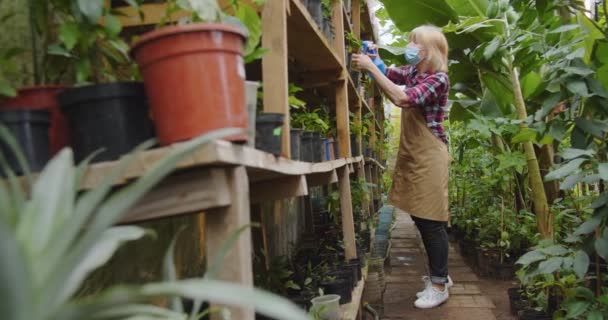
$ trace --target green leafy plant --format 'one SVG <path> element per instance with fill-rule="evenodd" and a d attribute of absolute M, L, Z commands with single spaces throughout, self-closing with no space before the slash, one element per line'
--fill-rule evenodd
<path fill-rule="evenodd" d="M 296 94 L 303 91 L 304 90 L 300 87 L 292 83 L 289 83 L 288 93 L 289 93 L 288 101 L 291 108 L 295 110 L 302 110 L 306 108 L 306 102 L 300 99 L 296 96 Z"/>
<path fill-rule="evenodd" d="M 323 17 L 327 19 L 331 19 L 332 15 L 332 0 L 321 0 L 322 7 L 322 11 Z"/>
<path fill-rule="evenodd" d="M 105 6 L 104 0 L 78 1 L 51 0 L 47 9 L 54 14 L 61 23 L 58 32 L 58 42 L 49 46 L 48 51 L 50 55 L 67 58 L 72 62 L 74 66 L 77 84 L 83 84 L 134 79 L 138 77 L 137 69 L 129 55 L 129 46 L 120 36 L 123 27 L 118 17 L 120 13 Z M 127 1 L 131 4 L 137 6 L 138 1 Z"/>
<path fill-rule="evenodd" d="M 291 114 L 291 123 L 294 128 L 300 128 L 305 130 L 314 132 L 323 133 L 327 131 L 330 127 L 329 123 L 324 117 L 323 111 L 320 107 L 311 111 L 304 111 Z"/>
<path fill-rule="evenodd" d="M 161 27 L 171 23 L 176 23 L 219 22 L 228 23 L 247 30 L 247 40 L 244 52 L 244 61 L 246 64 L 262 58 L 268 50 L 259 46 L 262 33 L 262 26 L 260 17 L 256 9 L 264 4 L 266 0 L 259 0 L 253 1 L 253 5 L 247 4 L 243 1 L 233 0 L 230 4 L 230 14 L 222 10 L 216 0 L 169 0 L 167 4 L 165 13 L 158 26 Z M 177 13 L 187 12 L 187 17 L 180 19 L 174 19 Z"/>
<path fill-rule="evenodd" d="M 359 40 L 355 34 L 351 32 L 348 32 L 344 34 L 351 53 L 360 53 L 362 46 L 362 42 L 360 39 Z"/>
<path fill-rule="evenodd" d="M 80 193 L 79 188 L 86 171 L 87 161 L 74 168 L 71 150 L 65 149 L 52 159 L 35 180 L 29 173 L 21 180 L 10 170 L 4 157 L 0 157 L 0 165 L 7 179 L 0 185 L 2 204 L 0 208 L 0 239 L 3 245 L 0 249 L 0 277 L 4 284 L 0 290 L 3 299 L 0 303 L 4 316 L 14 320 L 37 319 L 131 319 L 135 317 L 174 319 L 186 319 L 182 313 L 150 305 L 152 299 L 160 297 L 184 297 L 199 301 L 208 301 L 235 306 L 255 307 L 260 313 L 279 318 L 308 319 L 295 306 L 267 293 L 237 285 L 209 279 L 192 279 L 143 284 L 139 286 L 118 286 L 84 298 L 75 298 L 74 294 L 89 273 L 106 263 L 123 243 L 141 238 L 147 232 L 136 226 L 114 226 L 123 214 L 154 186 L 170 173 L 177 163 L 205 143 L 240 131 L 231 129 L 224 129 L 200 137 L 180 145 L 146 172 L 143 176 L 122 189 L 113 192 L 112 185 L 134 161 L 134 154 L 129 155 L 93 189 Z M 0 127 L 0 135 L 14 151 L 22 167 L 27 169 L 27 164 L 15 141 L 4 127 Z M 148 142 L 135 152 L 152 145 Z M 198 319 L 195 314 L 188 319 Z"/>

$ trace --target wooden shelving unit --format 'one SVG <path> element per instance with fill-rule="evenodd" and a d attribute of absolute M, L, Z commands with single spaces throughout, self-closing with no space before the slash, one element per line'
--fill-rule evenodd
<path fill-rule="evenodd" d="M 332 24 L 336 35 L 333 40 L 327 39 L 300 0 L 267 0 L 260 12 L 262 19 L 262 46 L 269 50 L 261 62 L 261 78 L 264 88 L 263 102 L 263 112 L 283 113 L 286 120 L 282 132 L 290 132 L 288 94 L 290 69 L 296 65 L 302 87 L 316 89 L 335 105 L 337 136 L 339 147 L 339 159 L 320 163 L 309 163 L 289 160 L 290 146 L 289 134 L 283 134 L 282 157 L 277 157 L 246 146 L 235 145 L 225 141 L 216 141 L 201 148 L 186 160 L 179 164 L 176 171 L 152 191 L 123 217 L 122 223 L 132 223 L 201 212 L 205 213 L 206 256 L 213 256 L 229 234 L 242 226 L 250 224 L 250 204 L 308 196 L 310 187 L 337 184 L 340 195 L 345 252 L 345 258 L 356 258 L 355 234 L 350 185 L 351 173 L 360 179 L 377 184 L 383 167 L 376 159 L 366 159 L 360 154 L 351 157 L 351 146 L 349 113 L 354 112 L 356 122 L 365 114 L 373 114 L 376 128 L 382 134 L 383 108 L 378 90 L 372 85 L 374 99 L 367 101 L 356 86 L 346 67 L 345 32 L 351 32 L 360 39 L 363 27 L 366 40 L 374 40 L 369 9 L 361 11 L 361 0 L 353 0 L 350 19 L 342 0 L 332 2 Z M 219 279 L 253 286 L 251 231 L 242 234 L 227 256 Z M 133 165 L 125 170 L 114 188 L 124 188 L 179 145 L 175 145 L 138 153 Z M 132 27 L 157 23 L 163 17 L 164 3 L 142 5 L 143 22 L 137 13 L 125 9 L 122 21 L 125 26 Z M 88 169 L 82 188 L 87 189 L 95 186 L 118 166 L 119 161 L 95 164 Z M 359 313 L 364 281 L 360 281 L 353 295 L 353 302 L 342 307 L 343 319 L 355 319 Z M 252 310 L 230 309 L 234 319 L 251 320 L 255 318 Z M 369 146 L 374 147 L 377 138 L 373 129 Z M 373 200 L 380 199 L 379 189 L 375 188 Z M 361 136 L 357 138 L 358 150 L 362 150 Z M 374 213 L 372 200 L 369 204 L 368 214 Z M 281 215 L 275 213 L 276 218 L 281 220 Z M 182 17 L 178 12 L 173 18 Z M 228 1 L 220 1 L 224 7 Z"/>

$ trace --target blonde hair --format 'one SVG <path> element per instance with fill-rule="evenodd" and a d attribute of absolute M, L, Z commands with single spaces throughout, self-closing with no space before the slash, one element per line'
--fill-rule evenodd
<path fill-rule="evenodd" d="M 433 71 L 437 71 L 448 72 L 448 43 L 446 38 L 441 29 L 432 25 L 423 25 L 412 30 L 409 36 L 410 40 L 423 47 L 426 52 L 426 60 L 430 69 Z"/>

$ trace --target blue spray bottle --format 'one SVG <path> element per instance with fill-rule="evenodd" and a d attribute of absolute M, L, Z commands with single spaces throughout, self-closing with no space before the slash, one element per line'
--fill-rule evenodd
<path fill-rule="evenodd" d="M 378 53 L 377 49 L 373 49 L 369 46 L 373 43 L 370 41 L 363 41 L 362 44 L 362 53 L 365 54 L 375 55 L 375 56 L 372 60 L 373 62 L 384 75 L 386 72 L 386 65 L 378 55 Z M 372 75 L 369 73 L 367 74 L 373 79 Z"/>

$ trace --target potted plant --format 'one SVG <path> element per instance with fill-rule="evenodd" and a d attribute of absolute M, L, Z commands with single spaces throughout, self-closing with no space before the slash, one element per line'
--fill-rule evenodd
<path fill-rule="evenodd" d="M 51 115 L 51 121 L 49 129 L 50 148 L 53 155 L 68 144 L 68 133 L 67 124 L 60 110 L 56 97 L 65 87 L 58 84 L 61 77 L 66 71 L 59 66 L 65 66 L 65 57 L 50 55 L 56 49 L 51 43 L 59 36 L 54 32 L 58 27 L 57 20 L 48 14 L 50 6 L 49 1 L 42 1 L 28 0 L 27 5 L 28 10 L 27 15 L 29 22 L 31 40 L 29 49 L 14 47 L 6 48 L 0 51 L 0 66 L 2 70 L 0 74 L 0 109 L 41 110 L 49 111 Z M 24 75 L 27 79 L 24 86 L 15 89 L 15 78 L 22 75 L 22 70 L 17 70 L 16 56 L 26 60 L 32 69 L 32 74 Z M 0 20 L 0 24 L 7 28 L 14 18 L 14 14 L 7 14 Z"/>
<path fill-rule="evenodd" d="M 74 6 L 61 0 L 53 0 L 49 2 L 51 12 L 62 23 L 59 31 L 58 42 L 49 49 L 52 55 L 68 58 L 75 76 L 76 86 L 65 90 L 57 96 L 62 110 L 68 121 L 71 145 L 77 161 L 81 161 L 94 152 L 101 150 L 94 161 L 114 160 L 131 150 L 136 146 L 154 136 L 153 126 L 148 114 L 145 91 L 142 83 L 134 81 L 138 78 L 136 68 L 128 54 L 128 46 L 120 37 L 122 27 L 115 12 L 105 6 L 103 1 L 97 0 L 85 3 L 81 2 Z"/>
<path fill-rule="evenodd" d="M 164 21 L 159 28 L 143 35 L 133 44 L 132 53 L 141 69 L 159 140 L 164 145 L 189 139 L 218 128 L 228 127 L 247 128 L 248 124 L 245 97 L 245 74 L 243 60 L 247 31 L 238 20 L 223 13 L 215 0 L 188 0 L 182 1 L 172 0 L 167 2 L 167 21 L 175 11 L 183 10 L 190 15 L 177 22 Z M 247 141 L 247 134 L 239 134 L 228 139 L 234 141 Z"/>
<path fill-rule="evenodd" d="M 348 47 L 346 60 L 347 62 L 347 69 L 354 83 L 355 87 L 359 87 L 359 85 L 361 74 L 359 71 L 352 69 L 351 60 L 352 54 L 356 54 L 360 53 L 363 45 L 362 41 L 352 32 L 347 32 L 345 35 L 347 46 Z"/>
<path fill-rule="evenodd" d="M 310 162 L 321 162 L 322 160 L 323 144 L 321 138 L 321 133 L 329 129 L 329 123 L 324 118 L 322 109 L 318 108 L 311 111 L 294 112 L 291 117 L 291 122 L 294 128 L 300 128 L 304 130 L 302 142 L 303 142 L 302 149 L 303 160 Z"/>
<path fill-rule="evenodd" d="M 290 128 L 291 154 L 291 159 L 296 160 L 302 160 L 302 147 L 303 129 L 299 128 Z M 306 102 L 298 98 L 296 94 L 303 91 L 302 88 L 290 82 L 289 87 L 289 91 L 288 102 L 291 110 L 306 110 Z"/>

